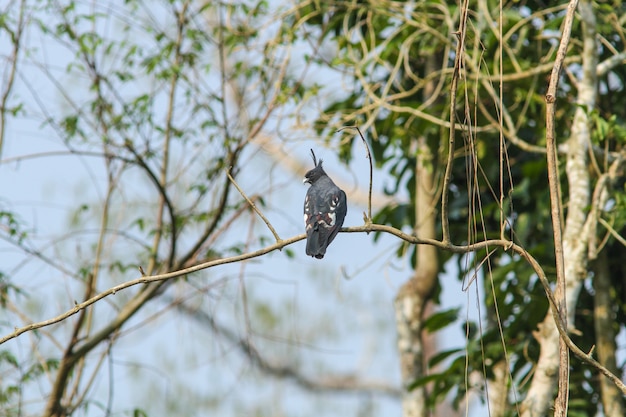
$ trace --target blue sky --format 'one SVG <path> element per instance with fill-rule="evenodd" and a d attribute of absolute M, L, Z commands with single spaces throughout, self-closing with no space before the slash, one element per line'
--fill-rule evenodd
<path fill-rule="evenodd" d="M 376 243 L 366 234 L 339 234 L 322 261 L 304 256 L 304 241 L 290 246 L 296 257 L 291 259 L 279 251 L 243 264 L 226 265 L 199 272 L 168 290 L 168 301 L 189 297 L 187 304 L 212 312 L 221 323 L 231 326 L 240 337 L 249 339 L 269 360 L 292 365 L 313 379 L 341 373 L 354 374 L 360 378 L 399 386 L 400 380 L 395 341 L 393 301 L 398 289 L 411 274 L 406 259 L 395 258 L 397 239 L 384 235 Z M 155 301 L 123 328 L 122 335 L 108 354 L 104 347 L 91 354 L 90 361 L 106 360 L 89 395 L 94 401 L 83 415 L 102 415 L 102 409 L 111 398 L 116 412 L 144 406 L 150 416 L 168 415 L 172 407 L 199 409 L 217 407 L 221 415 L 245 415 L 258 408 L 272 415 L 400 415 L 400 403 L 392 399 L 312 394 L 287 380 L 263 376 L 231 343 L 171 308 L 165 301 Z M 15 302 L 28 318 L 13 314 L 1 327 L 3 335 L 31 320 L 47 319 L 68 310 L 82 296 L 82 286 L 62 270 L 49 264 L 65 265 L 72 274 L 78 266 L 90 264 L 97 235 L 99 204 L 105 194 L 106 176 L 101 159 L 87 156 L 46 154 L 67 149 L 56 132 L 42 122 L 45 115 L 36 111 L 8 122 L 0 169 L 1 208 L 15 213 L 29 231 L 28 246 L 46 256 L 46 263 L 0 240 L 0 268 L 25 292 Z M 302 206 L 306 189 L 301 177 L 265 151 L 249 151 L 245 156 L 246 166 L 237 181 L 250 194 L 263 190 L 269 196 L 264 212 L 282 238 L 303 233 Z M 42 66 L 51 70 L 76 98 L 89 84 L 63 73 L 69 57 L 64 49 L 33 32 L 26 38 L 41 54 L 24 62 L 14 93 L 16 100 L 24 100 L 31 109 L 40 109 L 35 97 L 47 108 L 63 113 L 67 104 L 41 72 Z M 336 159 L 336 142 L 325 145 L 298 126 L 288 127 L 293 138 L 279 145 L 299 164 L 310 167 L 309 148 L 314 148 L 331 177 L 344 186 L 350 204 L 344 226 L 361 225 L 364 205 L 356 204 L 350 196 L 367 191 L 368 163 L 359 144 L 349 168 Z M 37 360 L 36 355 L 59 357 L 70 324 L 43 329 L 41 340 L 28 333 L 4 345 L 22 360 Z M 131 176 L 113 208 L 112 225 L 125 225 L 138 208 L 156 199 L 146 180 Z M 477 317 L 477 305 L 471 291 L 464 293 L 453 273 L 444 277 L 443 308 L 464 305 L 462 316 Z M 233 226 L 221 245 L 272 235 L 257 216 L 249 216 Z M 96 307 L 95 328 L 101 326 L 137 289 L 131 288 L 103 301 Z M 27 385 L 25 411 L 37 414 L 50 387 L 44 382 Z M 438 335 L 442 348 L 463 347 L 464 339 L 460 326 L 453 326 Z M 138 276 L 135 271 L 107 274 L 100 290 Z M 121 237 L 110 239 L 107 254 L 123 253 L 129 243 Z M 374 193 L 381 195 L 385 181 L 384 172 L 374 173 Z M 250 329 L 242 306 L 244 289 L 248 300 Z M 185 199 L 182 183 L 177 198 Z"/>

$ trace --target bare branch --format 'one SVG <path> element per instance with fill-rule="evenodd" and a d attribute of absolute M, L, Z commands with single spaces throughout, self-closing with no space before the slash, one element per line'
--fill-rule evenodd
<path fill-rule="evenodd" d="M 626 246 L 626 239 L 619 234 L 607 221 L 601 218 L 598 218 L 599 223 L 603 225 L 611 235 L 623 245 Z"/>
<path fill-rule="evenodd" d="M 5 133 L 6 123 L 7 104 L 14 85 L 16 70 L 17 72 L 18 59 L 24 26 L 24 13 L 26 1 L 22 0 L 20 4 L 20 11 L 16 29 L 13 32 L 9 31 L 12 39 L 13 48 L 10 56 L 9 73 L 4 90 L 0 99 L 0 156 L 2 153 Z M 7 26 L 3 24 L 3 29 L 8 30 Z"/>
<path fill-rule="evenodd" d="M 556 97 L 559 78 L 569 43 L 574 16 L 579 0 L 571 0 L 568 5 L 567 12 L 562 28 L 562 35 L 551 75 L 546 98 L 546 142 L 549 190 L 551 205 L 551 214 L 554 237 L 557 283 L 558 310 L 559 314 L 555 319 L 557 326 L 567 327 L 566 282 L 563 249 L 562 222 L 561 218 L 562 212 L 560 186 L 558 171 L 557 150 L 555 132 Z M 569 353 L 565 345 L 565 338 L 560 338 L 559 343 L 559 366 L 558 393 L 555 403 L 555 416 L 566 417 L 568 405 L 569 383 Z"/>
<path fill-rule="evenodd" d="M 601 62 L 597 66 L 597 76 L 600 77 L 606 75 L 610 71 L 619 65 L 623 65 L 626 61 L 626 51 L 623 51 L 618 54 L 614 55 L 607 59 Z"/>
<path fill-rule="evenodd" d="M 458 79 L 462 68 L 464 65 L 463 61 L 465 45 L 466 31 L 466 25 L 468 14 L 469 4 L 468 0 L 465 0 L 461 12 L 458 31 L 455 33 L 458 41 L 450 90 L 450 103 L 449 122 L 450 124 L 448 146 L 448 157 L 443 181 L 441 210 L 442 222 L 442 230 L 443 242 L 450 243 L 450 238 L 448 212 L 448 202 L 449 190 L 452 174 L 452 168 L 454 157 L 455 139 L 456 107 L 456 103 Z"/>
<path fill-rule="evenodd" d="M 518 254 L 527 261 L 539 278 L 549 301 L 551 311 L 561 337 L 576 356 L 597 369 L 610 379 L 622 392 L 626 395 L 626 385 L 616 376 L 575 345 L 569 336 L 559 317 L 556 300 L 544 271 L 535 258 L 522 247 L 510 241 L 499 239 L 487 240 L 467 245 L 455 245 L 447 242 L 430 239 L 426 239 L 405 233 L 400 230 L 390 226 L 377 224 L 370 224 L 361 226 L 342 228 L 341 233 L 362 233 L 381 232 L 388 233 L 412 244 L 426 244 L 455 253 L 467 253 L 493 247 L 500 247 Z M 208 261 L 180 270 L 152 276 L 145 276 L 114 286 L 90 299 L 76 305 L 71 309 L 56 317 L 15 329 L 12 333 L 0 338 L 0 345 L 19 336 L 24 333 L 58 323 L 105 298 L 127 288 L 141 284 L 156 283 L 163 283 L 171 279 L 216 266 L 239 262 L 258 257 L 283 248 L 306 238 L 306 234 L 300 234 L 252 252 L 225 258 Z M 150 297 L 158 290 L 158 286 L 151 288 L 150 294 L 142 293 L 143 298 Z M 138 300 L 134 304 L 140 304 L 146 300 Z M 117 322 L 113 321 L 109 326 L 117 326 Z M 87 348 L 82 345 L 81 350 Z M 103 329 L 100 333 L 107 331 Z"/>
<path fill-rule="evenodd" d="M 369 146 L 362 133 L 358 126 L 350 126 L 344 128 L 338 129 L 338 133 L 339 132 L 345 129 L 351 128 L 356 129 L 359 134 L 366 149 L 367 153 L 367 157 L 369 161 L 369 179 L 368 202 L 368 214 L 366 215 L 364 214 L 366 224 L 372 222 L 372 200 L 373 178 L 373 165 L 372 158 Z"/>
<path fill-rule="evenodd" d="M 235 187 L 245 199 L 251 207 L 261 218 L 265 223 L 274 236 L 278 244 L 281 240 L 275 229 L 269 221 L 257 207 L 255 203 L 251 200 L 239 186 L 232 176 L 230 172 L 230 167 L 226 173 L 228 178 Z"/>

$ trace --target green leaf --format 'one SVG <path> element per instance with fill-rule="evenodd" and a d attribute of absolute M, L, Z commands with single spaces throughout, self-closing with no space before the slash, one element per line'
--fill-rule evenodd
<path fill-rule="evenodd" d="M 457 354 L 464 351 L 464 349 L 458 348 L 456 349 L 447 350 L 439 352 L 433 356 L 432 356 L 428 362 L 429 366 L 433 367 L 440 363 L 449 357 Z"/>
<path fill-rule="evenodd" d="M 441 374 L 431 374 L 416 380 L 407 387 L 407 391 L 412 391 L 417 388 L 424 386 L 431 382 L 433 382 L 441 378 Z"/>
<path fill-rule="evenodd" d="M 427 318 L 424 322 L 424 329 L 432 333 L 439 330 L 452 324 L 457 320 L 460 307 L 456 307 L 458 308 L 454 308 L 438 312 L 434 314 Z"/>
<path fill-rule="evenodd" d="M 14 367 L 18 368 L 19 364 L 16 357 L 10 352 L 6 350 L 2 350 L 4 351 L 0 351 L 0 363 L 4 362 L 10 364 Z"/>

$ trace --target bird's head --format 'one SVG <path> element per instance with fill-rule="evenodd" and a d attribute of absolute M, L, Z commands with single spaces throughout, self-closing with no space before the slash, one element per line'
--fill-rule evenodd
<path fill-rule="evenodd" d="M 322 160 L 317 160 L 313 150 L 311 149 L 312 156 L 315 167 L 311 170 L 306 173 L 304 178 L 303 183 L 313 184 L 323 176 L 327 175 L 326 174 L 322 166 Z"/>

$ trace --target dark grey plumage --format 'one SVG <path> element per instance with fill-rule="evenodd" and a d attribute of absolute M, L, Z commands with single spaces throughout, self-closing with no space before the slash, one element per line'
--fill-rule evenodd
<path fill-rule="evenodd" d="M 306 254 L 319 259 L 323 259 L 327 248 L 342 227 L 347 211 L 347 201 L 345 192 L 335 185 L 325 172 L 322 166 L 322 160 L 317 161 L 313 150 L 311 150 L 313 160 L 315 167 L 306 173 L 304 183 L 311 184 L 306 195 L 304 206 L 304 219 L 307 235 Z"/>

